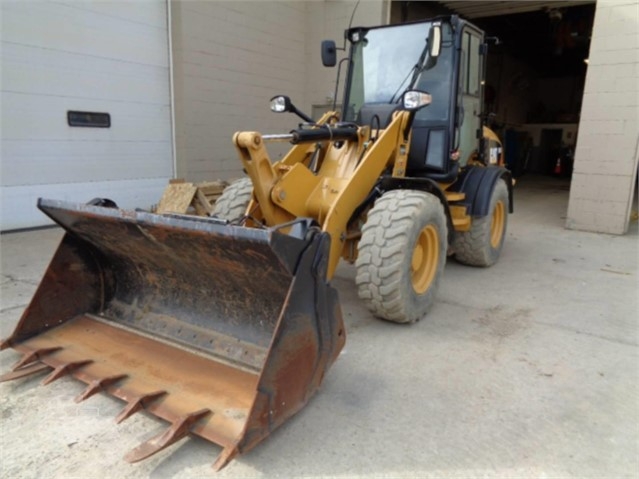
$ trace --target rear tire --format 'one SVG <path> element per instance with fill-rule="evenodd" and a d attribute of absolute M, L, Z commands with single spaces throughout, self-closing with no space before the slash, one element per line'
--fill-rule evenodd
<path fill-rule="evenodd" d="M 214 205 L 214 209 L 212 215 L 230 221 L 234 221 L 241 218 L 245 215 L 247 208 L 252 196 L 253 186 L 250 178 L 243 178 L 235 181 L 225 188 L 223 192 Z"/>
<path fill-rule="evenodd" d="M 415 322 L 427 314 L 433 305 L 445 264 L 447 248 L 447 224 L 444 209 L 439 199 L 428 193 L 412 190 L 395 190 L 387 192 L 377 200 L 368 215 L 359 244 L 356 264 L 357 272 L 356 281 L 359 296 L 374 315 L 383 319 L 399 323 Z"/>
<path fill-rule="evenodd" d="M 466 232 L 457 232 L 453 244 L 456 260 L 463 264 L 484 267 L 490 266 L 497 262 L 501 252 L 505 238 L 507 226 L 509 195 L 507 186 L 504 180 L 500 179 L 495 186 L 492 193 L 489 208 L 489 214 L 484 217 L 473 219 L 471 229 Z"/>

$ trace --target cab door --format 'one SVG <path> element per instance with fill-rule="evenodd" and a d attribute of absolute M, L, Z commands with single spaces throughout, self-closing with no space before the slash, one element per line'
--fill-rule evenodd
<path fill-rule="evenodd" d="M 482 92 L 483 64 L 481 57 L 481 46 L 483 42 L 481 34 L 473 29 L 466 27 L 462 32 L 460 54 L 460 63 L 458 92 L 456 140 L 455 144 L 460 154 L 459 158 L 460 166 L 465 166 L 468 161 L 477 150 L 482 129 L 481 117 L 482 107 Z"/>

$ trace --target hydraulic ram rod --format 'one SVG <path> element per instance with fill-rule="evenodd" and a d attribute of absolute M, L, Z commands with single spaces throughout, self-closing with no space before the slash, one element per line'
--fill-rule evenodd
<path fill-rule="evenodd" d="M 356 140 L 358 135 L 358 129 L 351 127 L 340 127 L 334 128 L 323 126 L 323 127 L 312 129 L 296 129 L 287 134 L 272 134 L 262 135 L 263 141 L 288 141 L 292 144 L 309 143 L 320 141 L 325 141 Z"/>

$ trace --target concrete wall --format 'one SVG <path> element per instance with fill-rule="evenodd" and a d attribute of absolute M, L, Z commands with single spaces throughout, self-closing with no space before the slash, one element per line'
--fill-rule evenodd
<path fill-rule="evenodd" d="M 309 67 L 307 81 L 307 90 L 306 101 L 309 113 L 313 106 L 332 104 L 337 72 L 337 68 L 326 68 L 321 64 L 320 45 L 322 40 L 333 39 L 341 49 L 344 39 L 344 30 L 347 28 L 357 2 L 356 0 L 330 0 L 326 1 L 318 1 L 306 2 L 306 24 L 308 36 L 306 44 L 306 56 Z M 352 26 L 370 26 L 388 23 L 391 1 L 369 0 L 362 0 L 357 7 L 353 17 Z M 347 56 L 348 51 L 338 52 L 338 61 Z M 346 64 L 344 64 L 341 74 L 341 80 L 345 78 Z M 341 87 L 338 93 L 338 103 L 341 103 L 342 93 Z"/>
<path fill-rule="evenodd" d="M 627 231 L 634 189 L 636 185 L 639 138 L 639 0 L 598 0 L 597 5 L 585 88 L 566 226 L 575 229 L 617 234 L 622 234 Z"/>
<path fill-rule="evenodd" d="M 232 143 L 232 134 L 239 130 L 253 130 L 269 132 L 290 130 L 295 124 L 289 115 L 275 115 L 269 109 L 269 99 L 276 94 L 287 94 L 294 100 L 303 99 L 306 73 L 305 44 L 305 5 L 301 2 L 284 2 L 260 1 L 244 2 L 192 1 L 171 1 L 176 137 L 177 176 L 193 180 L 225 179 L 241 175 L 241 165 Z"/>
<path fill-rule="evenodd" d="M 299 1 L 275 2 L 270 0 L 256 1 L 207 1 L 171 0 L 177 164 L 177 176 L 192 180 L 226 179 L 242 176 L 242 168 L 232 143 L 232 134 L 239 130 L 253 130 L 272 133 L 289 131 L 299 123 L 299 119 L 291 114 L 274 114 L 269 109 L 268 99 L 277 94 L 287 94 L 300 109 L 310 114 L 313 105 L 326 104 L 334 89 L 336 70 L 324 68 L 321 63 L 320 41 L 333 38 L 340 46 L 356 1 L 344 0 L 303 2 Z M 354 25 L 384 23 L 388 17 L 389 3 L 385 1 L 361 1 L 353 21 Z M 273 159 L 281 157 L 289 148 L 284 144 L 274 144 L 269 150 Z"/>

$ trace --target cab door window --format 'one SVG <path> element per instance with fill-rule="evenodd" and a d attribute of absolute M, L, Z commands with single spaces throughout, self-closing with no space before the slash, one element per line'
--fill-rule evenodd
<path fill-rule="evenodd" d="M 478 132 L 481 127 L 481 69 L 480 48 L 481 38 L 472 31 L 465 31 L 462 36 L 460 64 L 458 112 L 458 127 L 457 134 L 459 139 L 456 143 L 459 149 L 461 166 L 465 166 L 478 148 Z"/>

